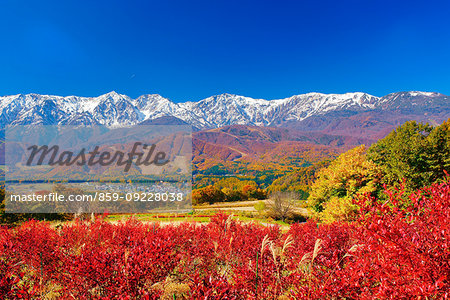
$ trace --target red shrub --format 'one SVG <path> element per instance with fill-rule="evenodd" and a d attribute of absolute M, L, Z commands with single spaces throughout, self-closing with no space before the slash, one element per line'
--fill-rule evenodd
<path fill-rule="evenodd" d="M 0 228 L 0 299 L 45 298 L 51 293 L 65 299 L 157 299 L 161 298 L 178 299 L 274 299 L 281 295 L 298 299 L 351 298 L 448 298 L 450 287 L 450 249 L 449 245 L 450 211 L 450 186 L 448 181 L 422 190 L 410 196 L 407 202 L 401 191 L 390 192 L 388 201 L 381 203 L 372 197 L 362 197 L 356 201 L 361 208 L 360 218 L 354 224 L 340 223 L 319 225 L 311 221 L 292 225 L 284 235 L 278 227 L 241 223 L 224 214 L 213 215 L 209 224 L 187 223 L 163 226 L 154 223 L 143 223 L 132 219 L 114 224 L 99 220 L 92 222 L 77 221 L 54 227 L 44 222 L 29 221 L 14 229 Z"/>

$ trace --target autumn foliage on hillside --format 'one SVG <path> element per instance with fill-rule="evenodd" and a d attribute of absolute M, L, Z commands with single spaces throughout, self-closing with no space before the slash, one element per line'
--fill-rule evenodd
<path fill-rule="evenodd" d="M 350 221 L 359 215 L 358 206 L 353 203 L 352 199 L 365 193 L 369 193 L 380 200 L 385 200 L 384 187 L 397 188 L 401 186 L 405 191 L 404 198 L 414 190 L 440 182 L 445 178 L 446 170 L 450 170 L 450 119 L 437 127 L 410 121 L 405 123 L 397 128 L 388 135 L 367 149 L 364 145 L 352 149 L 342 154 L 327 167 L 319 170 L 316 181 L 311 185 L 311 190 L 308 200 L 308 205 L 314 215 L 324 222 L 341 221 Z M 407 205 L 409 201 L 405 199 L 401 205 Z"/>
<path fill-rule="evenodd" d="M 29 221 L 16 228 L 0 228 L 0 299 L 28 298 L 99 299 L 333 299 L 338 298 L 389 299 L 408 298 L 435 299 L 448 298 L 450 287 L 450 182 L 448 178 L 443 182 L 417 191 L 409 196 L 406 207 L 402 189 L 387 192 L 386 200 L 380 201 L 367 194 L 355 200 L 360 209 L 359 217 L 352 223 L 336 222 L 329 224 L 317 224 L 312 221 L 292 225 L 288 232 L 282 232 L 279 227 L 240 223 L 227 215 L 219 214 L 207 225 L 187 223 L 163 226 L 153 223 L 142 223 L 132 219 L 114 224 L 99 220 L 92 222 L 74 222 L 54 227 L 45 222 Z"/>

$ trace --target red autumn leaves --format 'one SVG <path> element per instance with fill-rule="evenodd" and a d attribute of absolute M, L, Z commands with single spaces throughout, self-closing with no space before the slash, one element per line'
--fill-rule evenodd
<path fill-rule="evenodd" d="M 187 223 L 163 226 L 153 223 L 143 223 L 133 220 L 115 224 L 102 221 L 69 223 L 56 227 L 43 222 L 30 221 L 14 229 L 0 228 L 0 295 L 2 299 L 59 297 L 65 299 L 216 299 L 272 299 L 283 296 L 287 299 L 366 298 L 448 298 L 450 286 L 450 182 L 448 181 L 419 191 L 408 197 L 397 191 L 391 192 L 387 201 L 381 202 L 369 197 L 362 197 L 356 201 L 361 208 L 359 219 L 352 223 L 335 223 L 328 225 L 318 225 L 313 222 L 292 225 L 287 233 L 276 227 L 240 223 L 223 214 L 216 215 L 208 225 Z"/>

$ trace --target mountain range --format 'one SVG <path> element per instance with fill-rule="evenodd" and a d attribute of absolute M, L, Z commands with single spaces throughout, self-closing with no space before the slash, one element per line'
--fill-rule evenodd
<path fill-rule="evenodd" d="M 269 100 L 259 99 L 229 94 L 216 95 L 196 102 L 189 101 L 180 103 L 175 103 L 157 94 L 143 95 L 135 99 L 115 92 L 111 92 L 98 97 L 56 96 L 33 94 L 22 94 L 0 97 L 0 127 L 10 124 L 52 124 L 81 125 L 100 124 L 113 127 L 118 127 L 144 123 L 152 123 L 162 118 L 169 122 L 174 122 L 175 118 L 185 122 L 200 130 L 216 128 L 229 125 L 238 125 L 285 127 L 305 131 L 315 131 L 338 132 L 343 130 L 348 133 L 347 129 L 353 127 L 350 123 L 372 128 L 373 123 L 397 123 L 410 118 L 436 123 L 440 123 L 450 115 L 450 97 L 439 93 L 429 92 L 400 92 L 378 97 L 363 93 L 330 94 L 312 93 L 297 95 L 285 99 Z M 347 125 L 341 123 L 346 119 Z M 380 128 L 374 128 L 378 133 Z"/>
<path fill-rule="evenodd" d="M 283 99 L 271 100 L 257 99 L 229 94 L 216 95 L 196 102 L 175 103 L 159 95 L 153 94 L 143 95 L 135 99 L 113 92 L 96 97 L 56 96 L 33 94 L 5 96 L 0 97 L 0 128 L 10 125 L 40 124 L 49 125 L 59 124 L 70 125 L 105 125 L 109 127 L 119 127 L 142 124 L 176 125 L 181 124 L 191 124 L 194 130 L 193 141 L 193 163 L 200 170 L 219 164 L 236 161 L 267 165 L 275 160 L 302 156 L 308 157 L 308 161 L 318 161 L 327 156 L 332 156 L 355 146 L 363 144 L 369 145 L 382 138 L 395 128 L 408 120 L 414 120 L 438 125 L 450 117 L 450 97 L 439 93 L 413 91 L 393 93 L 382 97 L 378 97 L 363 93 L 330 94 L 312 93 L 298 95 Z"/>

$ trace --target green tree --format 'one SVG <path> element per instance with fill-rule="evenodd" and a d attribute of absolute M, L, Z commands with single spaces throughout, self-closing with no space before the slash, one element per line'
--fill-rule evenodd
<path fill-rule="evenodd" d="M 414 121 L 410 121 L 400 126 L 384 138 L 380 140 L 369 148 L 368 153 L 368 159 L 380 166 L 384 173 L 383 183 L 389 186 L 395 186 L 405 180 L 407 190 L 414 190 L 431 184 L 440 178 L 444 178 L 444 170 L 448 170 L 450 166 L 450 135 L 449 131 L 450 127 L 450 120 L 435 128 L 427 124 L 418 123 Z"/>
<path fill-rule="evenodd" d="M 429 170 L 430 174 L 428 175 L 431 183 L 435 182 L 440 179 L 442 179 L 444 175 L 444 171 L 450 172 L 450 118 L 441 125 L 433 129 L 428 138 L 428 148 Z"/>

